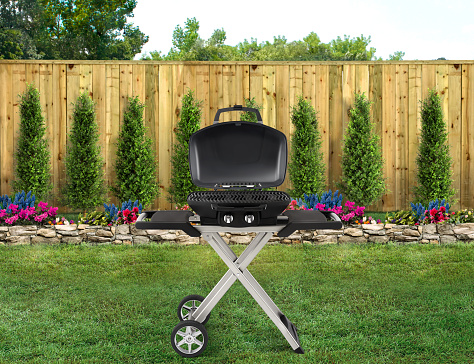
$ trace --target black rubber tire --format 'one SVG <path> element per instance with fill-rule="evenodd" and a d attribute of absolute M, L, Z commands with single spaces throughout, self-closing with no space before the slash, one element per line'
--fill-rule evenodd
<path fill-rule="evenodd" d="M 196 321 L 190 320 L 183 320 L 173 329 L 171 336 L 171 344 L 174 350 L 181 356 L 189 358 L 199 356 L 205 349 L 208 342 L 208 335 L 204 325 Z M 182 346 L 187 344 L 187 350 Z"/>
<path fill-rule="evenodd" d="M 177 311 L 178 318 L 181 322 L 182 321 L 188 320 L 183 316 L 183 307 L 187 312 L 191 311 L 187 308 L 184 308 L 185 304 L 189 302 L 190 301 L 197 301 L 201 304 L 204 300 L 204 297 L 199 295 L 188 295 L 179 303 Z M 208 315 L 202 323 L 203 324 L 207 323 L 210 317 L 210 312 Z M 192 305 L 194 307 L 185 306 L 192 309 L 196 308 L 195 302 L 193 302 Z"/>

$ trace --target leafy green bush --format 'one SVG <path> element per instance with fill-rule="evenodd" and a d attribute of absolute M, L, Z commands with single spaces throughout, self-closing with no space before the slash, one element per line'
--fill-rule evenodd
<path fill-rule="evenodd" d="M 357 204 L 367 206 L 372 204 L 380 198 L 386 190 L 385 183 L 383 176 L 383 163 L 381 148 L 379 141 L 379 136 L 375 134 L 373 129 L 374 125 L 370 116 L 370 101 L 366 98 L 365 94 L 355 94 L 355 102 L 349 112 L 349 122 L 344 136 L 342 162 L 342 175 L 341 182 L 336 184 L 350 201 L 355 201 Z"/>
<path fill-rule="evenodd" d="M 400 225 L 412 225 L 419 224 L 419 220 L 416 217 L 414 212 L 413 211 L 403 210 L 402 210 L 386 214 L 386 223 L 390 223 Z"/>
<path fill-rule="evenodd" d="M 20 95 L 19 110 L 20 108 L 20 124 L 17 148 L 14 155 L 15 159 L 15 175 L 12 185 L 14 192 L 27 191 L 32 191 L 39 200 L 48 198 L 52 190 L 50 160 L 50 155 L 46 138 L 45 140 L 46 128 L 44 118 L 42 115 L 39 92 L 33 85 L 29 84 L 25 92 Z"/>
<path fill-rule="evenodd" d="M 74 106 L 72 127 L 68 137 L 66 160 L 66 183 L 63 191 L 64 203 L 70 207 L 85 210 L 101 205 L 105 199 L 106 191 L 104 183 L 103 160 L 100 154 L 101 149 L 98 144 L 99 138 L 98 126 L 95 119 L 95 106 L 92 100 L 86 93 L 82 93 L 78 98 Z"/>
<path fill-rule="evenodd" d="M 416 177 L 417 185 L 413 189 L 416 202 L 426 203 L 436 199 L 445 199 L 451 202 L 451 198 L 455 195 L 456 191 L 452 187 L 452 175 L 451 166 L 452 160 L 450 156 L 448 140 L 448 132 L 444 120 L 441 105 L 441 99 L 435 90 L 430 90 L 427 98 L 421 101 L 421 122 L 422 126 L 420 144 L 416 161 L 417 167 Z"/>
<path fill-rule="evenodd" d="M 301 198 L 306 194 L 321 194 L 326 189 L 325 178 L 325 165 L 323 161 L 323 154 L 321 149 L 322 141 L 318 126 L 318 120 L 316 112 L 312 106 L 300 95 L 296 104 L 291 108 L 291 120 L 295 127 L 295 131 L 291 137 L 291 145 L 290 160 L 288 168 L 290 180 L 293 188 L 288 191 L 293 198 Z"/>
<path fill-rule="evenodd" d="M 176 140 L 173 151 L 171 162 L 172 167 L 171 172 L 171 185 L 168 191 L 169 195 L 168 200 L 178 206 L 182 206 L 186 204 L 188 194 L 194 191 L 201 190 L 193 184 L 190 173 L 188 156 L 189 150 L 189 140 L 191 135 L 200 129 L 201 117 L 201 106 L 202 102 L 195 99 L 194 91 L 190 90 L 183 96 L 182 103 L 182 107 L 179 120 L 175 130 Z"/>
<path fill-rule="evenodd" d="M 116 173 L 116 186 L 112 187 L 112 191 L 120 201 L 133 200 L 139 200 L 144 206 L 150 206 L 159 193 L 159 186 L 157 182 L 156 167 L 156 159 L 152 144 L 152 140 L 146 135 L 147 129 L 144 124 L 143 117 L 143 111 L 145 106 L 141 103 L 138 97 L 130 97 L 128 107 L 124 115 L 124 121 L 118 138 L 115 169 Z"/>

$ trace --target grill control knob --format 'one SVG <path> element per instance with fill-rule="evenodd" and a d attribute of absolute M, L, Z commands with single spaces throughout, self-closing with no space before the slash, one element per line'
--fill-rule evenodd
<path fill-rule="evenodd" d="M 251 224 L 255 219 L 254 215 L 250 214 L 246 215 L 245 215 L 244 219 L 246 223 Z"/>
<path fill-rule="evenodd" d="M 224 215 L 223 219 L 226 224 L 228 224 L 232 223 L 233 219 L 233 216 L 231 214 L 227 214 L 225 215 Z"/>

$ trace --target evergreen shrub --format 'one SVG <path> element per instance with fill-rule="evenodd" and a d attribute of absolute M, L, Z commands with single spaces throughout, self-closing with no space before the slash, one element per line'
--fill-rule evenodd
<path fill-rule="evenodd" d="M 152 144 L 152 140 L 146 135 L 147 129 L 144 124 L 143 115 L 144 106 L 140 101 L 138 97 L 130 97 L 128 107 L 124 114 L 124 118 L 121 130 L 118 138 L 117 147 L 115 168 L 116 174 L 116 185 L 112 187 L 113 194 L 121 201 L 132 200 L 139 200 L 144 206 L 150 206 L 159 194 L 159 186 L 157 179 L 156 156 Z"/>
<path fill-rule="evenodd" d="M 318 120 L 316 112 L 312 106 L 300 95 L 296 104 L 291 108 L 291 118 L 292 122 L 295 127 L 295 131 L 291 137 L 291 144 L 290 159 L 288 167 L 290 180 L 293 188 L 288 191 L 293 198 L 303 198 L 304 194 L 321 194 L 326 188 L 325 165 L 323 159 L 323 154 L 321 149 L 322 141 L 318 125 Z"/>
<path fill-rule="evenodd" d="M 413 189 L 415 198 L 415 202 L 420 202 L 427 205 L 429 201 L 439 199 L 445 199 L 453 203 L 452 198 L 456 192 L 452 187 L 452 172 L 451 167 L 452 161 L 449 150 L 448 137 L 448 132 L 443 117 L 440 95 L 434 90 L 430 90 L 426 99 L 421 101 L 421 135 L 417 159 L 416 160 L 417 167 L 416 178 L 417 184 Z"/>
<path fill-rule="evenodd" d="M 33 85 L 29 84 L 24 92 L 20 96 L 19 106 L 20 114 L 20 122 L 18 143 L 17 148 L 14 154 L 15 160 L 15 174 L 12 186 L 14 192 L 27 191 L 31 191 L 40 200 L 45 200 L 50 196 L 52 188 L 51 178 L 50 155 L 46 138 L 46 128 L 40 102 L 40 95 L 37 89 Z"/>
<path fill-rule="evenodd" d="M 336 184 L 349 201 L 353 201 L 361 206 L 368 206 L 378 201 L 386 191 L 385 179 L 383 177 L 383 161 L 380 143 L 380 137 L 374 133 L 374 125 L 370 116 L 370 111 L 371 103 L 364 94 L 355 94 L 355 100 L 354 104 L 349 111 L 349 122 L 345 132 L 343 142 L 342 167 L 342 176 L 341 181 Z"/>
<path fill-rule="evenodd" d="M 66 158 L 66 182 L 63 191 L 64 203 L 71 208 L 85 210 L 101 205 L 104 201 L 106 196 L 106 190 L 104 182 L 103 161 L 101 154 L 101 149 L 98 144 L 99 138 L 98 126 L 95 117 L 95 107 L 94 103 L 87 93 L 82 93 L 78 98 L 74 106 L 72 127 L 68 136 L 68 140 Z"/>
<path fill-rule="evenodd" d="M 171 163 L 171 184 L 168 193 L 169 193 L 168 200 L 172 203 L 178 205 L 179 207 L 184 206 L 187 202 L 187 197 L 190 192 L 202 190 L 192 183 L 189 166 L 189 161 L 188 157 L 189 151 L 189 140 L 191 135 L 200 129 L 201 117 L 202 113 L 201 109 L 202 101 L 196 100 L 193 90 L 189 90 L 182 98 L 182 107 L 179 120 L 175 132 L 176 141 L 174 145 Z"/>

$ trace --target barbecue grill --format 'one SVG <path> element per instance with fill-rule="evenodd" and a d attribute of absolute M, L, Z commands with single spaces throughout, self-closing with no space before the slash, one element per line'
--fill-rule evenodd
<path fill-rule="evenodd" d="M 198 131 L 191 136 L 189 143 L 189 161 L 191 176 L 195 185 L 213 190 L 192 192 L 187 199 L 189 205 L 195 213 L 188 211 L 148 211 L 141 214 L 136 223 L 137 229 L 180 229 L 192 237 L 202 236 L 217 253 L 229 269 L 206 298 L 196 295 L 186 296 L 178 305 L 178 316 L 180 323 L 172 330 L 171 341 L 173 349 L 182 357 L 194 357 L 203 353 L 208 341 L 208 335 L 204 325 L 209 319 L 211 311 L 235 281 L 239 280 L 278 328 L 296 353 L 304 354 L 295 326 L 279 309 L 246 268 L 274 234 L 280 237 L 287 237 L 296 230 L 321 229 L 341 229 L 342 223 L 338 216 L 332 212 L 283 210 L 291 203 L 288 194 L 278 191 L 268 191 L 262 189 L 281 185 L 285 179 L 287 162 L 287 139 L 280 131 L 264 125 L 259 110 L 236 105 L 230 108 L 218 109 L 213 124 Z M 256 236 L 238 258 L 219 235 L 223 232 L 256 232 Z M 219 114 L 231 111 L 248 111 L 257 114 L 257 122 L 234 121 L 219 123 Z"/>

